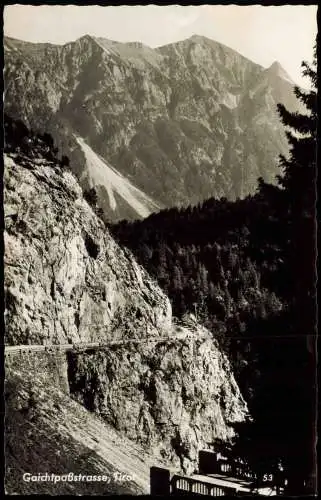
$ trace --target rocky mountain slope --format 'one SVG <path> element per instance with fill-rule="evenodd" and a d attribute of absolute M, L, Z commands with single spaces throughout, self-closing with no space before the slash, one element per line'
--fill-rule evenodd
<path fill-rule="evenodd" d="M 7 494 L 40 494 L 99 495 L 125 494 L 129 495 L 148 494 L 150 487 L 149 483 L 150 467 L 160 462 L 142 447 L 130 440 L 98 417 L 70 398 L 52 379 L 46 357 L 37 355 L 22 358 L 18 356 L 6 361 L 6 375 L 5 394 L 6 408 L 5 451 L 6 465 L 5 488 Z M 68 475 L 71 471 L 76 477 L 80 474 L 90 476 L 105 476 L 106 479 L 99 481 L 89 480 L 45 482 L 23 481 L 23 475 L 54 474 L 58 476 Z"/>
<path fill-rule="evenodd" d="M 111 340 L 138 339 L 136 344 L 127 343 L 91 353 L 75 352 L 67 356 L 69 392 L 71 396 L 120 432 L 142 446 L 157 459 L 161 459 L 187 471 L 194 467 L 198 449 L 217 439 L 230 440 L 233 436 L 233 422 L 241 421 L 246 417 L 247 409 L 234 378 L 229 362 L 209 332 L 195 323 L 191 326 L 178 326 L 172 317 L 170 301 L 129 253 L 116 244 L 102 222 L 83 198 L 81 189 L 74 176 L 55 162 L 44 159 L 39 150 L 34 158 L 12 150 L 4 155 L 5 168 L 4 185 L 5 228 L 4 237 L 6 343 L 11 345 L 24 344 L 64 344 L 82 342 L 107 342 Z M 6 371 L 7 384 L 18 377 L 26 361 L 22 358 L 11 375 L 11 370 Z M 169 337 L 167 341 L 157 342 L 163 336 Z M 15 419 L 8 422 L 12 429 L 15 425 Z M 50 389 L 44 398 L 50 400 Z M 56 420 L 47 425 L 56 427 Z M 41 369 L 41 362 L 34 365 Z"/>
<path fill-rule="evenodd" d="M 273 179 L 277 169 L 276 164 L 279 153 L 287 153 L 288 148 L 283 128 L 276 111 L 276 103 L 283 102 L 289 110 L 297 109 L 297 101 L 293 94 L 293 82 L 278 62 L 266 70 L 225 46 L 204 37 L 194 36 L 184 41 L 153 49 L 138 43 L 120 43 L 87 35 L 63 46 L 36 44 L 5 38 L 5 107 L 8 114 L 22 119 L 34 129 L 50 132 L 54 137 L 60 150 L 71 158 L 74 171 L 84 187 L 98 186 L 100 203 L 111 220 L 140 217 L 163 206 L 194 204 L 211 196 L 233 199 L 254 191 L 259 175 L 268 181 Z M 125 177 L 124 183 L 131 183 L 131 193 L 135 192 L 134 200 L 117 187 L 110 175 L 110 169 Z M 93 168 L 84 148 L 88 148 L 98 156 L 97 168 Z M 106 175 L 102 176 L 102 160 L 105 164 Z M 144 203 L 139 209 L 137 203 Z"/>

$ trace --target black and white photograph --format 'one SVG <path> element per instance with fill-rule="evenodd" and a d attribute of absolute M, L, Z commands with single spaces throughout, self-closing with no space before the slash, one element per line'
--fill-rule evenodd
<path fill-rule="evenodd" d="M 3 259 L 4 333 L 3 337 L 4 491 L 6 495 L 145 496 L 317 496 L 317 208 L 317 5 L 212 4 L 190 5 L 61 5 L 5 4 L 3 11 Z"/>

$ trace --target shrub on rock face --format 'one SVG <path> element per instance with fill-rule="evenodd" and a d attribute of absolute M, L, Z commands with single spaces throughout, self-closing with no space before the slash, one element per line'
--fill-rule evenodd
<path fill-rule="evenodd" d="M 84 193 L 84 198 L 90 206 L 94 208 L 96 206 L 98 199 L 97 194 L 95 188 L 90 188 L 92 189 L 85 190 Z"/>
<path fill-rule="evenodd" d="M 4 129 L 5 133 L 4 148 L 4 152 L 12 152 L 21 153 L 24 155 L 31 157 L 42 157 L 56 164 L 60 164 L 62 166 L 69 166 L 69 159 L 64 155 L 59 163 L 57 158 L 58 152 L 58 148 L 55 147 L 53 137 L 48 133 L 40 134 L 36 134 L 31 130 L 29 130 L 25 124 L 20 120 L 15 120 L 6 114 L 4 116 Z"/>
<path fill-rule="evenodd" d="M 69 158 L 65 155 L 63 155 L 60 161 L 60 166 L 63 167 L 68 167 L 70 166 L 70 162 Z"/>
<path fill-rule="evenodd" d="M 46 145 L 51 149 L 55 148 L 54 147 L 54 141 L 51 135 L 45 132 L 42 137 L 42 139 L 45 145 Z"/>
<path fill-rule="evenodd" d="M 89 255 L 91 257 L 95 259 L 97 258 L 100 249 L 98 244 L 96 244 L 92 238 L 88 233 L 84 233 L 84 239 L 86 248 Z"/>
<path fill-rule="evenodd" d="M 10 118 L 7 114 L 4 114 L 4 122 L 5 142 L 4 140 L 6 150 L 14 150 L 17 146 L 21 146 L 25 142 L 29 135 L 29 131 L 28 129 L 21 120 L 14 120 Z"/>

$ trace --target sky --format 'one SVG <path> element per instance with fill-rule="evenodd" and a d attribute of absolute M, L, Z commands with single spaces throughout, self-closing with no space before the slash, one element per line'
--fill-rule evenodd
<path fill-rule="evenodd" d="M 277 59 L 293 80 L 305 88 L 310 84 L 301 74 L 301 63 L 304 59 L 311 63 L 314 42 L 317 29 L 316 13 L 317 5 L 291 5 L 271 6 L 253 5 L 249 6 L 231 5 L 217 5 L 185 6 L 176 5 L 158 6 L 154 5 L 142 6 L 110 6 L 106 7 L 94 6 L 56 5 L 50 6 L 46 5 L 36 6 L 14 4 L 4 8 L 4 35 L 32 42 L 45 42 L 61 44 L 74 40 L 86 34 L 124 42 L 133 41 L 140 41 L 149 46 L 155 47 L 187 38 L 195 34 L 206 36 L 226 45 L 262 66 L 268 67 Z"/>

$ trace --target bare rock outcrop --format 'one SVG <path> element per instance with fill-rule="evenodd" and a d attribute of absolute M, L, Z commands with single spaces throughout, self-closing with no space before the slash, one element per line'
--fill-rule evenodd
<path fill-rule="evenodd" d="M 153 452 L 155 456 L 190 472 L 195 465 L 198 450 L 218 438 L 229 441 L 233 435 L 232 423 L 245 419 L 247 408 L 236 383 L 228 360 L 218 347 L 210 332 L 196 324 L 192 326 L 180 326 L 173 320 L 169 299 L 135 261 L 130 252 L 121 248 L 112 238 L 103 223 L 83 198 L 81 190 L 74 176 L 68 171 L 40 158 L 34 159 L 13 153 L 5 155 L 5 230 L 4 234 L 5 256 L 6 344 L 60 344 L 84 342 L 100 342 L 107 345 L 110 340 L 138 340 L 90 352 L 71 352 L 67 357 L 70 394 L 85 406 L 125 435 Z"/>
<path fill-rule="evenodd" d="M 116 336 L 123 338 L 134 338 L 142 334 L 152 336 L 164 334 L 171 329 L 171 306 L 169 300 L 134 260 L 131 254 L 121 249 L 110 236 L 103 223 L 94 213 L 82 196 L 82 191 L 72 174 L 67 171 L 62 171 L 45 162 L 25 158 L 18 163 L 14 155 L 5 157 L 5 230 L 4 234 L 5 250 L 5 274 L 7 318 L 6 333 L 6 342 L 10 344 L 21 343 L 67 343 L 107 340 Z"/>

